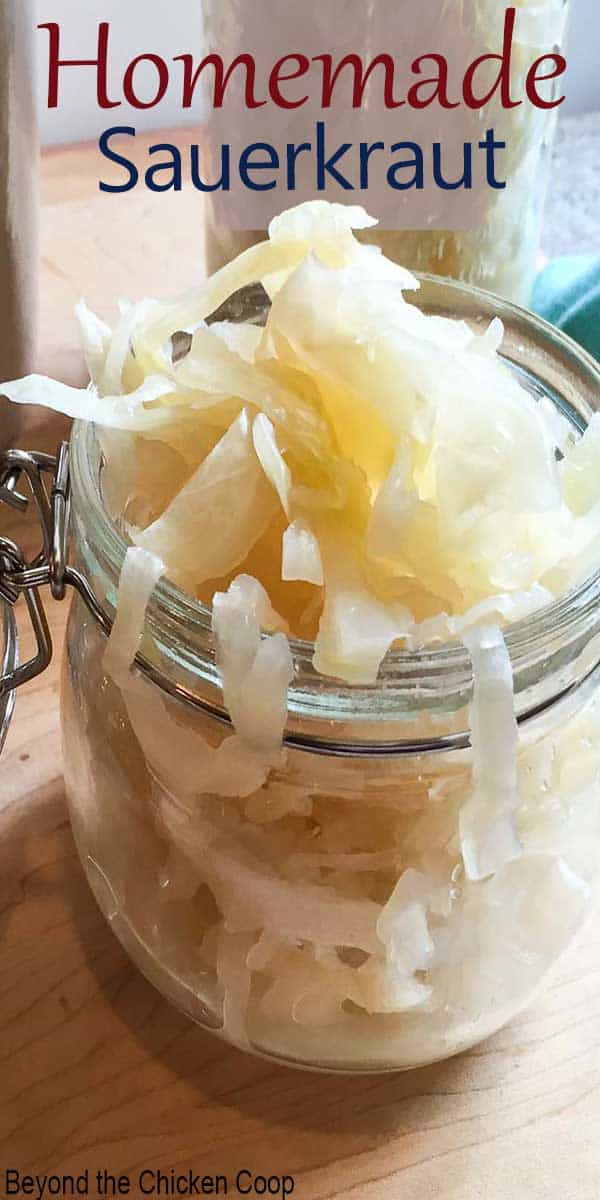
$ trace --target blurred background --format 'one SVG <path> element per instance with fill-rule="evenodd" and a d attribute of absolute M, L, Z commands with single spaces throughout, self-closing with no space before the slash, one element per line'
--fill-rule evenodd
<path fill-rule="evenodd" d="M 5 206 L 0 260 L 10 277 L 3 287 L 15 332 L 0 348 L 0 378 L 10 378 L 32 367 L 76 384 L 85 377 L 72 310 L 82 293 L 103 318 L 113 320 L 118 296 L 169 295 L 193 285 L 205 273 L 204 236 L 211 214 L 204 198 L 186 186 L 181 193 L 152 194 L 142 187 L 114 198 L 99 192 L 98 136 L 111 124 L 134 125 L 139 132 L 134 155 L 142 169 L 153 130 L 183 126 L 179 142 L 196 141 L 199 112 L 181 112 L 176 89 L 158 108 L 140 112 L 125 105 L 108 112 L 97 107 L 94 69 L 61 72 L 59 108 L 47 110 L 48 33 L 35 29 L 36 24 L 53 21 L 61 25 L 61 57 L 95 58 L 99 20 L 111 22 L 109 90 L 119 93 L 125 67 L 140 53 L 158 51 L 168 60 L 187 50 L 200 58 L 203 52 L 202 0 L 102 0 L 102 4 L 69 0 L 0 0 L 0 16 L 13 13 L 28 25 L 37 55 L 33 67 L 16 65 L 17 76 L 24 86 L 33 74 L 42 156 L 38 207 L 34 129 L 23 118 L 28 99 L 8 87 L 4 105 L 6 134 L 11 151 L 3 160 L 10 175 L 20 163 L 21 178 L 6 178 L 0 188 L 0 204 Z M 596 64 L 600 35 L 600 0 L 571 0 L 571 22 L 567 53 L 570 68 L 566 85 L 567 103 L 562 106 L 542 235 L 542 261 L 569 254 L 597 254 L 600 247 L 600 73 Z M 9 358 L 7 347 L 16 345 L 19 330 L 27 331 L 28 346 L 19 351 L 17 365 Z M 527 241 L 526 223 L 517 204 L 506 224 L 522 224 Z M 0 404 L 0 433 L 6 437 L 7 415 Z M 147 81 L 149 98 L 155 86 L 155 73 L 150 66 Z M 136 75 L 138 91 L 144 87 L 142 66 Z M 228 0 L 203 0 L 208 7 L 223 3 Z M 37 228 L 40 232 L 40 258 L 36 252 Z"/>
<path fill-rule="evenodd" d="M 158 51 L 167 59 L 186 50 L 193 51 L 202 46 L 202 21 L 200 0 L 174 0 L 167 6 L 142 0 L 102 0 L 101 19 L 111 23 L 111 58 L 115 79 L 121 79 L 126 65 L 142 51 Z M 61 107 L 48 112 L 45 33 L 38 33 L 38 56 L 37 85 L 41 140 L 44 145 L 72 143 L 96 138 L 107 126 L 107 113 L 99 110 L 96 103 L 93 72 L 89 71 L 90 85 L 84 87 L 85 72 L 63 72 Z M 600 72 L 598 68 L 598 49 L 600 45 L 600 3 L 596 0 L 572 0 L 572 15 L 567 55 L 570 67 L 564 113 L 577 114 L 600 110 Z M 94 57 L 99 17 L 97 5 L 82 4 L 80 0 L 35 0 L 37 22 L 57 21 L 62 29 L 61 50 L 65 57 Z M 176 96 L 170 103 L 168 96 L 158 111 L 141 112 L 124 106 L 118 110 L 118 123 L 135 124 L 138 129 L 164 127 L 194 123 L 194 116 L 178 109 Z M 139 81 L 141 90 L 143 75 L 140 68 Z"/>

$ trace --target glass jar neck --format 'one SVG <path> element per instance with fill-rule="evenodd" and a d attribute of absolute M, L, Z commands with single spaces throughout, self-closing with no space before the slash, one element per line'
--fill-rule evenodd
<path fill-rule="evenodd" d="M 351 686 L 318 674 L 312 667 L 312 643 L 290 639 L 296 674 L 289 692 L 289 733 L 317 749 L 319 741 L 347 748 L 368 746 L 385 754 L 392 745 L 436 742 L 450 738 L 452 744 L 466 744 L 467 706 L 471 697 L 472 677 L 469 654 L 459 642 L 415 652 L 394 649 L 387 656 L 374 686 Z M 477 328 L 485 327 L 494 316 L 501 316 L 505 326 L 503 357 L 534 395 L 548 398 L 581 432 L 600 399 L 600 372 L 593 360 L 562 334 L 525 311 L 469 287 L 424 276 L 415 300 L 427 312 L 464 319 Z M 506 627 L 505 634 L 513 669 L 517 717 L 524 723 L 570 696 L 587 679 L 600 656 L 600 571 L 596 571 L 572 592 L 529 617 Z M 165 580 L 161 582 L 148 609 L 144 653 L 168 677 L 179 682 L 200 705 L 208 705 L 216 714 L 224 714 L 219 674 L 215 662 L 210 609 L 191 599 Z M 110 618 L 115 610 L 119 575 L 126 550 L 126 541 L 103 505 L 101 485 L 101 454 L 92 426 L 75 425 L 72 441 L 73 530 L 78 560 Z"/>

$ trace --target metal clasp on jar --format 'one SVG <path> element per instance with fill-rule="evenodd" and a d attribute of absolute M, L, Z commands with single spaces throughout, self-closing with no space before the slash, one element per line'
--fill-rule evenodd
<path fill-rule="evenodd" d="M 0 504 L 6 504 L 19 512 L 25 513 L 33 501 L 36 507 L 42 543 L 39 553 L 29 562 L 18 543 L 0 535 L 0 600 L 13 609 L 22 594 L 25 600 L 36 641 L 36 653 L 29 661 L 15 667 L 0 678 L 0 696 L 13 691 L 45 670 L 52 657 L 52 641 L 39 590 L 40 586 L 49 585 L 56 600 L 64 598 L 68 531 L 68 465 L 69 447 L 63 442 L 56 456 L 13 449 L 0 454 Z"/>
<path fill-rule="evenodd" d="M 5 609 L 7 631 L 4 661 L 0 663 L 0 751 L 4 743 L 18 688 L 41 674 L 51 662 L 53 649 L 51 635 L 40 593 L 40 587 L 49 586 L 53 598 L 60 601 L 65 598 L 67 586 L 75 587 L 108 633 L 110 629 L 87 582 L 68 562 L 69 514 L 69 445 L 65 442 L 59 446 L 56 457 L 45 453 L 10 449 L 0 453 L 0 515 L 4 505 L 24 514 L 34 505 L 41 537 L 40 551 L 29 561 L 22 547 L 0 533 L 0 603 Z M 15 608 L 23 595 L 36 642 L 35 654 L 21 665 L 14 648 L 18 640 Z"/>

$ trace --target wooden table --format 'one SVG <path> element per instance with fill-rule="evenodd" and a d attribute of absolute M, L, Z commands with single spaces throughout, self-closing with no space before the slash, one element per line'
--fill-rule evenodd
<path fill-rule="evenodd" d="M 278 1068 L 238 1053 L 189 1025 L 132 967 L 96 908 L 76 857 L 65 808 L 59 735 L 58 652 L 50 671 L 22 692 L 0 769 L 0 1167 L 44 1174 L 104 1170 L 135 1176 L 144 1168 L 228 1175 L 233 1196 L 237 1171 L 294 1176 L 296 1200 L 348 1197 L 361 1200 L 598 1200 L 600 1189 L 600 923 L 592 922 L 553 976 L 542 997 L 529 1012 L 484 1045 L 452 1062 L 404 1075 L 353 1079 L 319 1077 Z M 70 310 L 81 291 L 107 317 L 117 296 L 165 293 L 188 285 L 201 271 L 202 206 L 197 195 L 153 196 L 141 190 L 116 200 L 96 193 L 99 163 L 95 149 L 74 149 L 48 153 L 43 160 L 43 276 L 39 369 L 73 381 L 84 377 Z M 60 421 L 36 420 L 26 435 L 29 444 L 51 446 L 61 434 Z M 59 651 L 67 606 L 50 606 L 53 635 Z"/>

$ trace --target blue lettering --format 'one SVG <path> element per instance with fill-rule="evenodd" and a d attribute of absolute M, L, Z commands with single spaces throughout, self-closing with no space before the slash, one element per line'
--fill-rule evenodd
<path fill-rule="evenodd" d="M 273 190 L 276 186 L 276 179 L 263 183 L 254 182 L 250 177 L 249 172 L 268 169 L 275 170 L 279 169 L 279 155 L 273 146 L 264 142 L 257 142 L 246 146 L 240 157 L 239 170 L 241 181 L 248 190 L 261 191 Z M 268 161 L 250 161 L 255 152 L 264 152 L 268 157 Z"/>
<path fill-rule="evenodd" d="M 99 139 L 99 148 L 102 155 L 110 161 L 116 163 L 128 172 L 128 181 L 120 185 L 111 185 L 100 181 L 99 186 L 99 191 L 110 193 L 122 193 L 130 191 L 137 185 L 139 178 L 139 173 L 136 167 L 130 160 L 114 151 L 109 144 L 112 136 L 125 135 L 136 138 L 136 130 L 132 127 L 112 127 L 104 132 Z"/>

